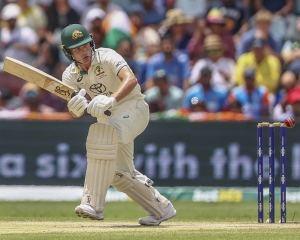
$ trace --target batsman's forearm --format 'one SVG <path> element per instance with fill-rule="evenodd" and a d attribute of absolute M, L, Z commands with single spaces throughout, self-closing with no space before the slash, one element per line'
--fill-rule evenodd
<path fill-rule="evenodd" d="M 129 77 L 121 81 L 121 82 L 119 86 L 116 91 L 111 97 L 114 97 L 116 100 L 118 102 L 129 94 L 130 94 L 137 84 L 137 79 L 134 77 Z"/>

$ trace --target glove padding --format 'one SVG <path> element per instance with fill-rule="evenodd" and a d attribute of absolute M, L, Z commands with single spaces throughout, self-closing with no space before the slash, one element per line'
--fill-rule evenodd
<path fill-rule="evenodd" d="M 104 95 L 99 95 L 92 99 L 92 101 L 88 104 L 87 111 L 90 115 L 97 118 L 99 118 L 103 117 L 105 111 L 109 109 L 111 107 L 115 106 L 117 102 L 115 98 L 111 97 L 108 97 Z"/>
<path fill-rule="evenodd" d="M 85 89 L 81 89 L 76 96 L 72 97 L 70 101 L 69 101 L 67 105 L 70 112 L 77 117 L 79 117 L 83 115 L 84 111 L 88 105 L 88 102 L 86 98 L 84 97 L 86 93 L 86 91 Z"/>

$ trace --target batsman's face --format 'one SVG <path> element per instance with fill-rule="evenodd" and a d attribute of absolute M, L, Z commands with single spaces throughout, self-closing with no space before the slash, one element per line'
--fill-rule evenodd
<path fill-rule="evenodd" d="M 90 43 L 85 44 L 77 48 L 71 49 L 70 48 L 70 52 L 75 60 L 81 65 L 90 65 L 91 63 L 92 49 Z"/>

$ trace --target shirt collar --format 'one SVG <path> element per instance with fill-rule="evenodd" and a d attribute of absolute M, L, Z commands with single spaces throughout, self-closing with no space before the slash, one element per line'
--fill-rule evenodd
<path fill-rule="evenodd" d="M 98 51 L 94 51 L 94 55 L 93 59 L 91 63 L 91 67 L 93 65 L 95 65 L 100 62 L 100 53 Z M 71 68 L 71 73 L 75 73 L 75 72 L 79 75 L 81 70 L 79 66 L 78 66 L 74 63 L 72 63 Z"/>

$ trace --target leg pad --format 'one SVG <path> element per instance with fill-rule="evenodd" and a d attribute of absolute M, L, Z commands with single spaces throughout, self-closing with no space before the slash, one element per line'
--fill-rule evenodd
<path fill-rule="evenodd" d="M 114 176 L 117 153 L 118 144 L 118 140 L 116 132 L 114 128 L 109 125 L 100 123 L 96 123 L 90 126 L 86 144 L 87 154 L 87 169 L 85 178 L 84 191 L 81 204 L 87 204 L 93 207 L 97 213 L 102 213 L 104 209 L 105 199 L 107 191 L 112 181 Z"/>
<path fill-rule="evenodd" d="M 133 200 L 141 206 L 149 215 L 154 216 L 159 219 L 163 217 L 164 213 L 163 214 L 163 209 L 168 206 L 169 201 L 163 196 L 154 188 L 152 187 L 153 181 L 142 174 L 135 170 L 133 175 L 129 173 L 120 171 L 116 171 L 113 181 L 111 185 L 117 190 L 123 192 L 129 196 Z"/>

